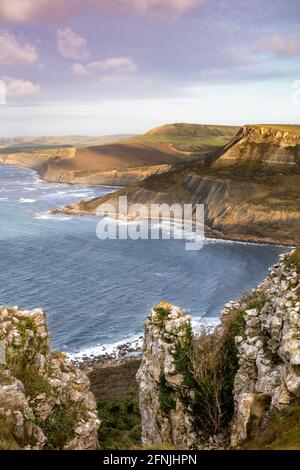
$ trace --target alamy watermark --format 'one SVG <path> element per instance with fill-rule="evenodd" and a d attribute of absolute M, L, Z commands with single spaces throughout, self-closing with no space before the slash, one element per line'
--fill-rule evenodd
<path fill-rule="evenodd" d="M 188 240 L 185 244 L 185 249 L 189 251 L 200 250 L 204 244 L 204 204 L 176 204 L 170 205 L 166 203 L 145 205 L 143 204 L 128 204 L 127 196 L 121 196 L 116 200 L 114 204 L 104 203 L 98 206 L 96 213 L 102 217 L 97 226 L 96 232 L 99 239 L 104 240 L 126 239 L 137 240 L 157 240 L 161 239 L 166 240 L 175 239 Z"/>

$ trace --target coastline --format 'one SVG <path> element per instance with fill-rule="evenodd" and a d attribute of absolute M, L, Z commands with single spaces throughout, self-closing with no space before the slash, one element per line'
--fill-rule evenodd
<path fill-rule="evenodd" d="M 86 367 L 113 362 L 117 362 L 120 360 L 126 360 L 132 357 L 140 357 L 142 350 L 142 345 L 141 341 L 142 337 L 142 332 L 139 337 L 132 340 L 125 339 L 118 342 L 118 344 L 114 343 L 114 348 L 104 346 L 106 345 L 97 345 L 98 353 L 84 354 L 86 353 L 73 353 L 68 355 L 73 362 L 82 364 Z M 283 244 L 262 242 L 259 240 L 255 240 L 231 239 L 220 234 L 207 230 L 206 236 L 211 240 L 217 240 L 243 244 L 248 243 L 264 245 L 273 245 L 285 247 L 291 247 L 291 244 Z M 94 215 L 87 211 L 84 215 L 88 215 L 89 216 Z M 94 348 L 86 347 L 86 350 Z M 99 353 L 100 349 L 104 350 L 100 353 Z M 12 166 L 10 165 L 2 165 L 5 166 Z M 42 181 L 44 179 L 39 177 Z M 20 167 L 13 165 L 17 168 Z M 112 344 L 107 346 L 113 346 Z"/>
<path fill-rule="evenodd" d="M 243 235 L 235 236 L 228 236 L 219 231 L 210 228 L 209 226 L 205 225 L 205 238 L 221 240 L 232 242 L 249 243 L 253 244 L 268 245 L 288 247 L 293 248 L 296 244 L 291 239 L 286 242 L 278 242 L 278 240 L 267 238 L 262 239 L 258 237 L 251 237 Z M 122 189 L 119 184 L 92 184 L 81 182 L 81 183 L 72 181 L 66 182 L 60 180 L 54 181 L 45 178 L 39 168 L 13 163 L 8 163 L 0 161 L 0 166 L 6 166 L 30 170 L 35 172 L 42 181 L 57 184 L 66 184 L 71 186 L 76 184 L 88 187 L 91 186 L 108 186 L 117 190 L 115 191 Z M 52 215 L 76 216 L 80 217 L 89 216 L 97 216 L 96 211 L 84 210 L 77 208 L 81 202 L 88 202 L 88 199 L 75 204 L 69 204 L 60 209 L 55 209 L 48 212 Z M 129 172 L 130 168 L 128 168 Z"/>
<path fill-rule="evenodd" d="M 205 224 L 205 238 L 210 239 L 225 240 L 223 241 L 254 244 L 263 245 L 269 245 L 287 247 L 292 249 L 296 244 L 292 240 L 285 242 L 277 242 L 279 241 L 268 237 L 263 239 L 256 237 L 247 236 L 241 235 L 239 237 L 233 236 L 230 237 L 224 234 L 220 231 L 214 230 L 209 227 Z M 95 217 L 99 216 L 94 211 L 82 210 L 77 209 L 75 204 L 73 205 L 67 205 L 61 209 L 56 209 L 50 212 L 51 215 L 63 215 L 67 217 L 69 216 L 71 217 L 73 216 L 84 217 L 86 216 Z M 143 219 L 135 218 L 135 221 L 141 220 Z M 132 222 L 129 219 L 128 222 Z"/>

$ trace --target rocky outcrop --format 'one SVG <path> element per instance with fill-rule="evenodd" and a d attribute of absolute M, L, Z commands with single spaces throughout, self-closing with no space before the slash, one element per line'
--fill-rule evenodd
<path fill-rule="evenodd" d="M 90 390 L 90 383 L 86 375 L 75 366 L 70 364 L 64 353 L 51 353 L 49 349 L 49 336 L 45 320 L 45 315 L 42 310 L 22 311 L 16 307 L 12 308 L 0 307 L 0 345 L 1 349 L 0 380 L 0 449 L 74 449 L 83 450 L 94 449 L 98 447 L 98 430 L 100 423 L 97 413 L 95 399 Z"/>
<path fill-rule="evenodd" d="M 176 369 L 176 345 L 187 340 L 190 327 L 190 317 L 177 308 L 168 304 L 161 303 L 158 307 L 153 308 L 146 322 L 145 329 L 144 352 L 141 366 L 137 374 L 137 378 L 139 386 L 139 396 L 142 426 L 142 441 L 144 445 L 155 445 L 170 443 L 180 448 L 192 448 L 195 438 L 192 427 L 192 417 L 187 406 L 182 403 L 181 396 L 184 387 L 184 376 Z"/>
<path fill-rule="evenodd" d="M 255 295 L 262 300 L 263 305 L 245 311 L 245 318 L 246 326 L 243 336 L 236 337 L 240 366 L 236 375 L 234 387 L 235 413 L 232 434 L 232 445 L 237 446 L 249 435 L 252 427 L 263 419 L 274 410 L 281 410 L 285 408 L 295 399 L 300 397 L 300 295 L 299 274 L 296 268 L 288 263 L 289 255 L 282 255 L 279 263 L 271 268 L 268 278 L 254 291 Z"/>
<path fill-rule="evenodd" d="M 129 204 L 143 204 L 149 208 L 154 204 L 204 204 L 206 232 L 207 236 L 211 236 L 233 240 L 241 240 L 255 242 L 278 243 L 289 245 L 300 243 L 300 209 L 297 202 L 299 189 L 295 177 L 284 183 L 289 186 L 289 197 L 285 196 L 284 192 L 276 191 L 273 186 L 252 181 L 232 181 L 215 177 L 198 176 L 194 174 L 182 174 L 177 177 L 176 189 L 167 191 L 151 189 L 151 182 L 148 183 L 148 178 L 144 180 L 146 184 L 136 185 L 113 193 L 106 196 L 67 206 L 58 212 L 65 214 L 95 214 L 100 204 L 107 203 L 118 209 L 119 197 L 126 196 Z M 171 173 L 166 173 L 166 180 Z M 162 180 L 165 175 L 161 175 Z"/>
<path fill-rule="evenodd" d="M 202 333 L 195 337 L 190 330 L 190 318 L 179 308 L 166 304 L 160 304 L 152 310 L 146 321 L 143 358 L 137 377 L 139 385 L 143 436 L 144 444 L 149 445 L 167 443 L 182 449 L 199 448 L 225 448 L 227 434 L 231 447 L 236 448 L 252 435 L 254 430 L 266 425 L 274 414 L 283 410 L 300 398 L 300 301 L 299 249 L 293 253 L 282 255 L 278 263 L 272 267 L 266 280 L 241 300 L 228 303 L 221 313 L 220 324 L 213 333 Z M 212 403 L 218 409 L 214 415 L 224 417 L 225 412 L 230 409 L 232 401 L 232 413 L 228 414 L 226 429 L 219 429 L 218 433 L 208 435 L 204 415 Z M 197 367 L 202 370 L 202 379 L 197 372 Z M 212 362 L 209 358 L 216 349 Z M 220 370 L 219 378 L 214 372 Z M 224 401 L 224 391 L 228 394 Z M 202 348 L 202 356 L 198 353 Z"/>
<path fill-rule="evenodd" d="M 295 166 L 300 156 L 300 136 L 299 132 L 293 130 L 293 126 L 286 126 L 286 128 L 279 126 L 244 126 L 237 134 L 229 144 L 225 147 L 225 151 L 215 164 L 216 167 L 224 165 L 232 165 L 238 163 L 242 163 L 251 160 L 255 160 L 268 165 L 284 165 Z"/>
<path fill-rule="evenodd" d="M 75 213 L 88 214 L 95 213 L 99 204 L 106 203 L 117 206 L 119 196 L 126 196 L 129 204 L 141 203 L 148 207 L 152 204 L 203 204 L 205 208 L 205 222 L 207 235 L 226 239 L 295 245 L 300 243 L 300 132 L 287 126 L 287 131 L 280 126 L 272 128 L 267 126 L 245 126 L 224 149 L 200 158 L 173 165 L 171 169 L 161 174 L 155 174 L 143 179 L 140 183 L 102 198 L 98 198 L 67 207 L 64 213 L 70 214 Z"/>
<path fill-rule="evenodd" d="M 52 164 L 51 160 L 48 161 L 40 168 L 39 173 L 44 180 L 51 182 L 69 184 L 96 185 L 123 186 L 129 186 L 140 182 L 144 179 L 153 174 L 159 174 L 169 170 L 171 165 L 154 165 L 135 167 L 122 168 L 104 171 L 95 170 L 79 171 L 67 171 Z"/>
<path fill-rule="evenodd" d="M 138 183 L 153 174 L 160 174 L 169 170 L 171 165 L 167 164 L 131 166 L 109 169 L 107 170 L 93 169 L 93 165 L 87 165 L 85 170 L 84 164 L 78 165 L 80 169 L 76 169 L 77 162 L 76 157 L 76 148 L 62 148 L 64 149 L 34 150 L 21 151 L 14 153 L 0 154 L 0 164 L 9 165 L 36 170 L 43 180 L 55 183 L 71 184 L 94 185 L 129 186 Z"/>

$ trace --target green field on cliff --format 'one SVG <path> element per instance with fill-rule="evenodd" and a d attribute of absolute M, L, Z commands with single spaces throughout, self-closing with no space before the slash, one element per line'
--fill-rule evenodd
<path fill-rule="evenodd" d="M 237 126 L 220 126 L 195 124 L 178 123 L 174 124 L 168 124 L 151 130 L 144 134 L 136 136 L 127 140 L 129 142 L 134 142 L 146 144 L 165 143 L 172 145 L 177 150 L 185 152 L 198 153 L 203 152 L 222 147 L 225 145 L 235 136 L 239 129 Z"/>

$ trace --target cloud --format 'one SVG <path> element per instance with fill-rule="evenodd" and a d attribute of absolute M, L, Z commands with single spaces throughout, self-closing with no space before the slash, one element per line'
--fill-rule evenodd
<path fill-rule="evenodd" d="M 9 22 L 28 22 L 36 20 L 42 20 L 51 21 L 71 17 L 82 7 L 82 0 L 1 0 L 0 7 L 0 19 Z"/>
<path fill-rule="evenodd" d="M 30 81 L 19 79 L 18 79 L 11 77 L 3 77 L 3 81 L 5 82 L 7 96 L 21 97 L 26 96 L 31 96 L 39 94 L 41 92 L 41 88 L 39 84 L 35 84 Z"/>
<path fill-rule="evenodd" d="M 0 20 L 8 22 L 29 22 L 37 20 L 51 21 L 64 19 L 72 17 L 81 10 L 92 10 L 109 11 L 115 13 L 145 15 L 154 15 L 165 19 L 178 17 L 190 10 L 203 4 L 207 0 L 107 0 L 69 0 L 1 0 L 0 7 Z"/>
<path fill-rule="evenodd" d="M 76 75 L 80 75 L 82 76 L 90 74 L 87 68 L 87 67 L 79 63 L 74 63 L 71 67 L 72 72 Z"/>
<path fill-rule="evenodd" d="M 280 35 L 275 34 L 270 37 L 262 41 L 255 47 L 258 52 L 270 52 L 278 56 L 285 57 L 292 56 L 300 54 L 300 40 L 296 40 L 284 41 Z"/>
<path fill-rule="evenodd" d="M 38 61 L 38 52 L 37 48 L 33 45 L 27 42 L 22 38 L 18 38 L 6 30 L 0 30 L 0 64 L 6 65 L 10 65 L 18 63 L 22 63 L 33 64 Z"/>
<path fill-rule="evenodd" d="M 204 4 L 207 0 L 113 0 L 115 1 L 107 0 L 91 0 L 91 4 L 100 10 L 107 10 L 113 13 L 120 14 L 131 14 L 142 16 L 146 15 L 163 19 L 175 19 L 189 11 Z"/>
<path fill-rule="evenodd" d="M 86 39 L 76 33 L 70 28 L 63 29 L 59 29 L 56 34 L 57 34 L 57 46 L 60 53 L 62 57 L 75 60 L 85 60 L 89 57 L 89 53 Z"/>
<path fill-rule="evenodd" d="M 140 0 L 142 1 L 136 0 L 135 3 L 140 4 L 141 11 L 144 13 L 153 12 L 160 14 L 166 15 L 170 14 L 178 17 L 182 15 L 188 11 L 194 8 L 203 4 L 205 2 L 202 0 Z"/>
<path fill-rule="evenodd" d="M 113 57 L 100 61 L 93 61 L 85 65 L 77 63 L 73 64 L 71 68 L 73 73 L 79 75 L 87 75 L 95 71 L 99 71 L 105 73 L 122 75 L 126 75 L 134 73 L 138 70 L 138 66 L 132 58 L 124 56 L 120 57 Z"/>

